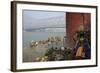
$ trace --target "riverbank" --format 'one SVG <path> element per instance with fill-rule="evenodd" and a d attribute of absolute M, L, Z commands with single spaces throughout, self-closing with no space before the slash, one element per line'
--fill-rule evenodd
<path fill-rule="evenodd" d="M 46 48 L 46 47 L 42 45 L 38 45 L 37 47 L 30 48 L 29 46 L 24 48 L 23 51 L 23 62 L 35 62 L 37 58 L 42 57 L 44 56 L 48 48 Z"/>

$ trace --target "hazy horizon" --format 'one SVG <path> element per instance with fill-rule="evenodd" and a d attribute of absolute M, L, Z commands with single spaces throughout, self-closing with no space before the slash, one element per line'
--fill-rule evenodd
<path fill-rule="evenodd" d="M 65 28 L 65 23 L 66 25 L 65 18 L 65 12 L 55 12 L 51 11 L 53 12 L 49 11 L 37 11 L 33 10 L 35 11 L 31 10 L 23 10 L 23 30 L 28 30 L 26 29 L 31 30 L 32 29 L 33 30 L 41 28 L 49 28 L 50 29 L 51 27 L 51 29 L 54 28 Z M 47 30 L 49 29 L 47 29 L 45 29 Z"/>

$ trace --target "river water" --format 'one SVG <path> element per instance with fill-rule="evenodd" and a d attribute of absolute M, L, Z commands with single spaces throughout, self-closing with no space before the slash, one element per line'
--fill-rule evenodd
<path fill-rule="evenodd" d="M 23 32 L 23 48 L 29 45 L 29 43 L 33 40 L 34 41 L 47 40 L 49 36 L 50 37 L 55 37 L 56 36 L 61 37 L 65 36 L 65 32 Z"/>

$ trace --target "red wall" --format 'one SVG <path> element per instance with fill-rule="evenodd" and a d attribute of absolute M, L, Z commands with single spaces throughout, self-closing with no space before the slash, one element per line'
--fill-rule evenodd
<path fill-rule="evenodd" d="M 68 35 L 68 38 L 70 42 L 71 47 L 73 44 L 73 37 L 75 33 L 78 29 L 80 25 L 84 25 L 85 28 L 89 28 L 90 30 L 90 26 L 91 22 L 90 24 L 91 20 L 91 14 L 89 13 L 73 13 L 69 12 L 71 13 L 66 13 L 66 21 L 67 19 L 66 25 L 66 29 L 67 27 L 66 31 Z"/>

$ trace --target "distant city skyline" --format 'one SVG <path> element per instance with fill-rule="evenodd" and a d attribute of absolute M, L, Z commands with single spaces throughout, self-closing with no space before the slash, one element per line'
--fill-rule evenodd
<path fill-rule="evenodd" d="M 53 12 L 49 11 L 42 11 L 28 10 L 23 10 L 23 27 L 24 31 L 26 29 L 32 29 L 42 27 L 65 27 L 66 23 L 65 16 L 65 12 L 55 12 L 51 11 Z"/>

